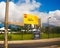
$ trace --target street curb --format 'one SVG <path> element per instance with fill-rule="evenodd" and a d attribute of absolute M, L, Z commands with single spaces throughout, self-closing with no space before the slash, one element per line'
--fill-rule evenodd
<path fill-rule="evenodd" d="M 24 44 L 27 43 L 25 44 L 29 43 L 33 43 L 44 42 L 54 42 L 59 41 L 60 43 L 60 38 L 52 38 L 50 39 L 45 39 L 33 40 L 24 40 L 12 41 L 8 41 L 8 44 Z M 4 41 L 0 41 L 0 44 L 4 44 Z"/>

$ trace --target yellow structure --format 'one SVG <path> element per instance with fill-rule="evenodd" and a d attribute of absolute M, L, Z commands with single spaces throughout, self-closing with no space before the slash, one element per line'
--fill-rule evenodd
<path fill-rule="evenodd" d="M 30 14 L 24 14 L 24 24 L 38 24 L 38 17 L 34 15 Z"/>

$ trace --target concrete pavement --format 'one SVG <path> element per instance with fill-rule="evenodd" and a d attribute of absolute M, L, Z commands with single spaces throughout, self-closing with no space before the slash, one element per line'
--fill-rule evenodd
<path fill-rule="evenodd" d="M 13 41 L 8 41 L 8 48 L 56 48 L 54 47 L 58 48 L 56 47 L 60 46 L 60 38 L 52 38 L 50 39 L 46 39 L 34 40 L 25 40 Z M 4 41 L 0 41 L 0 48 L 4 48 Z"/>
<path fill-rule="evenodd" d="M 24 40 L 12 41 L 8 41 L 8 44 L 25 44 L 26 42 L 26 44 L 30 43 L 34 43 L 45 42 L 55 42 L 59 41 L 60 43 L 60 38 L 51 38 L 49 39 L 45 39 L 33 40 Z M 0 41 L 0 44 L 4 44 L 4 41 Z"/>

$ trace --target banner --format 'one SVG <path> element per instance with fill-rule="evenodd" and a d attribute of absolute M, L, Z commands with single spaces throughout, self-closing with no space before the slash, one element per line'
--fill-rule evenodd
<path fill-rule="evenodd" d="M 30 14 L 24 14 L 24 24 L 38 24 L 38 17 L 34 15 Z"/>

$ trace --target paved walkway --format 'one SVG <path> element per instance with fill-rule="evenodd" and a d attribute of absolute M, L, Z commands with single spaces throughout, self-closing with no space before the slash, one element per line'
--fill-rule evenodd
<path fill-rule="evenodd" d="M 49 42 L 60 41 L 60 38 L 53 38 L 49 39 L 45 39 L 33 40 L 25 40 L 13 41 L 8 41 L 8 44 L 20 44 L 29 43 L 33 43 L 44 42 Z M 0 44 L 3 44 L 4 42 L 5 41 L 0 41 Z"/>
<path fill-rule="evenodd" d="M 53 46 L 43 47 L 36 47 L 39 48 L 60 48 L 58 45 L 51 45 Z"/>

